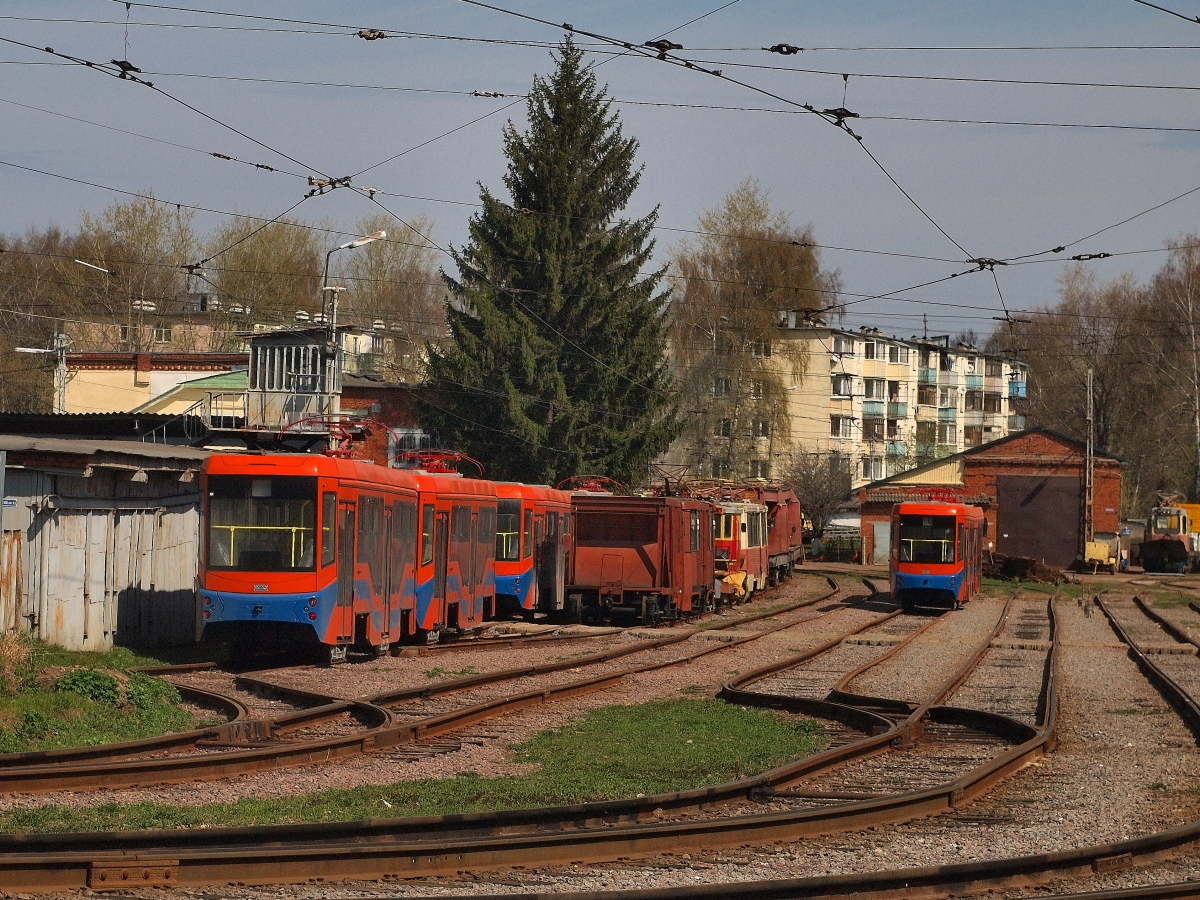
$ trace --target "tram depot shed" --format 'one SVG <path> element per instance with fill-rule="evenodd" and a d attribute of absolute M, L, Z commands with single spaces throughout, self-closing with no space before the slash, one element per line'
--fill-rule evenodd
<path fill-rule="evenodd" d="M 194 580 L 198 547 L 198 471 L 209 452 L 195 448 L 118 440 L 77 440 L 0 435 L 0 455 L 3 459 L 2 541 L 0 545 L 0 629 L 28 632 L 49 643 L 77 650 L 108 650 L 115 644 L 150 648 L 183 644 L 195 640 Z"/>
<path fill-rule="evenodd" d="M 989 524 L 986 540 L 998 555 L 1033 558 L 1051 567 L 1068 568 L 1078 559 L 1086 490 L 1086 443 L 1047 428 L 1036 428 L 1008 436 L 862 486 L 857 492 L 860 504 L 863 560 L 886 566 L 890 549 L 890 516 L 894 503 L 915 500 L 943 500 L 982 506 Z M 1118 533 L 1122 460 L 1106 451 L 1093 451 L 1092 531 L 1097 534 Z"/>

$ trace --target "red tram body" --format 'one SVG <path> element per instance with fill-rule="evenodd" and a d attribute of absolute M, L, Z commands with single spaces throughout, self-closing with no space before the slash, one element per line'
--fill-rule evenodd
<path fill-rule="evenodd" d="M 767 538 L 768 584 L 774 585 L 787 578 L 798 561 L 803 562 L 802 527 L 802 514 L 800 502 L 792 488 L 775 484 L 749 486 L 746 490 L 747 498 L 764 505 L 767 511 Z"/>
<path fill-rule="evenodd" d="M 567 591 L 569 603 L 586 621 L 641 622 L 648 624 L 706 611 L 712 607 L 714 562 L 713 525 L 714 506 L 705 500 L 658 496 L 620 496 L 586 491 L 573 492 L 574 545 Z"/>
<path fill-rule="evenodd" d="M 382 652 L 399 639 L 423 633 L 433 641 L 441 631 L 477 624 L 494 611 L 496 494 L 492 482 L 386 468 L 370 463 L 302 454 L 255 456 L 218 454 L 208 458 L 201 471 L 201 556 L 198 577 L 198 636 L 224 636 L 250 646 L 292 641 L 319 644 L 329 661 L 344 659 L 348 649 Z"/>
<path fill-rule="evenodd" d="M 890 578 L 892 597 L 906 611 L 921 605 L 948 606 L 957 610 L 980 589 L 982 573 L 982 548 L 987 532 L 987 522 L 982 509 L 967 504 L 936 502 L 905 502 L 894 505 L 891 520 Z"/>
<path fill-rule="evenodd" d="M 517 613 L 531 619 L 534 613 L 561 614 L 565 609 L 567 575 L 571 551 L 571 523 L 572 501 L 570 493 L 545 486 L 501 482 L 494 485 L 498 501 L 495 559 L 497 613 Z"/>
<path fill-rule="evenodd" d="M 717 501 L 714 512 L 715 570 L 722 597 L 729 596 L 735 600 L 746 600 L 757 590 L 766 585 L 768 579 L 767 522 L 766 505 L 739 499 Z"/>

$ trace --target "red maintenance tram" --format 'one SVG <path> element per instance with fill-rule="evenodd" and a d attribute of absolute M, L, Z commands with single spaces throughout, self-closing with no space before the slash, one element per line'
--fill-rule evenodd
<path fill-rule="evenodd" d="M 966 504 L 937 502 L 905 502 L 894 505 L 891 520 L 890 578 L 892 597 L 906 612 L 918 606 L 940 606 L 958 609 L 980 589 L 982 570 L 982 548 L 987 532 L 987 521 L 981 509 Z"/>
<path fill-rule="evenodd" d="M 442 631 L 476 625 L 495 611 L 496 492 L 493 483 L 459 476 L 392 469 L 365 462 L 303 454 L 257 456 L 217 454 L 206 460 L 201 472 L 201 556 L 198 577 L 198 637 L 226 639 L 242 647 L 268 647 L 301 642 L 318 646 L 327 662 L 344 661 L 348 649 L 379 654 L 401 639 L 419 636 L 435 642 Z"/>
<path fill-rule="evenodd" d="M 720 602 L 739 602 L 748 599 L 754 592 L 767 584 L 769 574 L 767 509 L 765 505 L 742 499 L 739 494 L 715 501 L 714 517 L 715 571 L 720 589 Z"/>

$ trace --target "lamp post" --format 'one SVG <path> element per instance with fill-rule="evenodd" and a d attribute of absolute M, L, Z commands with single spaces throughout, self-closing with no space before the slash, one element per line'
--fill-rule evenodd
<path fill-rule="evenodd" d="M 326 292 L 332 292 L 333 296 L 329 306 L 329 331 L 332 341 L 335 337 L 336 319 L 338 294 L 342 287 L 329 287 L 328 282 L 330 261 L 333 254 L 338 251 L 348 249 L 354 249 L 387 237 L 387 232 L 382 230 L 366 236 L 359 237 L 329 250 L 326 255 L 322 286 L 322 311 L 325 312 Z"/>
<path fill-rule="evenodd" d="M 68 373 L 66 358 L 67 350 L 71 340 L 65 333 L 56 332 L 54 336 L 54 347 L 50 349 L 19 347 L 14 348 L 16 352 L 31 354 L 57 354 L 57 364 L 55 370 L 55 404 L 54 413 L 59 414 L 65 413 L 65 393 Z"/>

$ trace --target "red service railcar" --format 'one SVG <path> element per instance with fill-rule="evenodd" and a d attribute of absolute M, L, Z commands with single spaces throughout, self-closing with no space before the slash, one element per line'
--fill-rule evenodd
<path fill-rule="evenodd" d="M 495 556 L 497 613 L 519 614 L 531 620 L 536 611 L 556 617 L 564 612 L 566 595 L 565 586 L 571 550 L 571 523 L 572 501 L 570 493 L 545 486 L 500 482 L 495 485 L 498 503 Z"/>
<path fill-rule="evenodd" d="M 749 598 L 754 592 L 768 583 L 768 538 L 767 509 L 765 505 L 738 499 L 724 499 L 716 502 L 714 513 L 715 573 L 722 603 L 727 597 L 734 602 Z"/>
<path fill-rule="evenodd" d="M 705 500 L 660 496 L 632 497 L 581 491 L 573 493 L 574 547 L 567 590 L 569 607 L 585 620 L 652 624 L 661 620 L 671 621 L 690 614 L 697 614 L 713 607 L 713 506 Z"/>
<path fill-rule="evenodd" d="M 767 534 L 768 584 L 774 585 L 787 578 L 796 564 L 803 562 L 801 505 L 792 488 L 775 484 L 746 486 L 746 498 L 765 505 L 767 512 Z"/>

